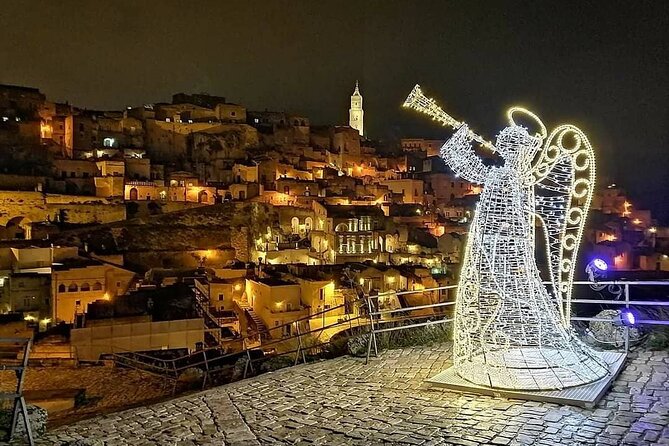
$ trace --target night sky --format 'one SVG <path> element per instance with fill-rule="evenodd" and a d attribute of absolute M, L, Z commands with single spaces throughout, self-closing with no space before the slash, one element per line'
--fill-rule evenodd
<path fill-rule="evenodd" d="M 286 110 L 307 115 L 314 123 L 347 124 L 349 97 L 356 79 L 360 80 L 364 101 L 366 130 L 371 138 L 395 138 L 405 136 L 446 136 L 450 133 L 399 107 L 416 81 L 454 116 L 465 120 L 482 133 L 491 137 L 504 126 L 503 112 L 509 105 L 521 103 L 540 115 L 549 128 L 568 120 L 588 132 L 598 154 L 600 182 L 605 176 L 627 188 L 638 207 L 650 207 L 665 223 L 669 218 L 669 126 L 669 1 L 585 1 L 320 1 L 104 1 L 80 2 L 60 1 L 3 1 L 0 7 L 0 82 L 39 87 L 51 100 L 66 101 L 87 108 L 106 109 L 170 100 L 172 92 L 209 92 L 254 109 Z"/>

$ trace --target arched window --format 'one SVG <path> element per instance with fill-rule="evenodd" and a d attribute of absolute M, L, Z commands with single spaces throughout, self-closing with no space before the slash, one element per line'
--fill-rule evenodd
<path fill-rule="evenodd" d="M 138 200 L 138 190 L 134 187 L 130 189 L 129 196 L 129 200 Z"/>
<path fill-rule="evenodd" d="M 313 226 L 313 221 L 311 217 L 306 217 L 305 220 L 305 230 L 306 232 L 310 232 L 312 230 Z"/>
<path fill-rule="evenodd" d="M 113 147 L 116 139 L 107 137 L 103 139 L 103 146 L 106 147 Z"/>
<path fill-rule="evenodd" d="M 335 228 L 335 232 L 348 232 L 349 230 L 349 228 L 347 224 L 345 223 L 339 223 Z"/>
<path fill-rule="evenodd" d="M 293 234 L 298 234 L 299 232 L 299 220 L 297 217 L 293 217 L 291 220 L 291 229 Z"/>
<path fill-rule="evenodd" d="M 208 193 L 204 190 L 200 192 L 198 196 L 198 202 L 201 203 L 208 203 Z"/>
<path fill-rule="evenodd" d="M 66 292 L 66 286 L 64 284 L 60 284 L 58 287 L 58 292 L 61 293 Z"/>
<path fill-rule="evenodd" d="M 93 290 L 99 291 L 97 290 L 102 290 L 102 284 L 99 282 L 95 282 L 93 286 Z"/>
<path fill-rule="evenodd" d="M 89 283 L 85 282 L 81 285 L 80 290 L 81 291 L 90 291 L 90 287 Z"/>
<path fill-rule="evenodd" d="M 76 292 L 78 291 L 78 287 L 77 284 L 73 283 L 71 284 L 70 284 L 68 288 L 68 292 Z"/>

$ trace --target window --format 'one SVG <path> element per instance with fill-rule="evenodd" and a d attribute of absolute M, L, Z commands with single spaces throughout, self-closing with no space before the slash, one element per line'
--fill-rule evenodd
<path fill-rule="evenodd" d="M 76 300 L 75 302 L 75 306 L 81 306 L 81 300 Z"/>
<path fill-rule="evenodd" d="M 116 139 L 107 137 L 103 139 L 103 146 L 106 147 L 113 147 Z"/>
<path fill-rule="evenodd" d="M 291 220 L 291 230 L 293 234 L 298 234 L 299 232 L 299 220 L 297 217 L 293 217 Z"/>
<path fill-rule="evenodd" d="M 93 290 L 99 291 L 97 290 L 102 290 L 102 284 L 99 282 L 95 282 L 93 286 Z"/>
<path fill-rule="evenodd" d="M 289 186 L 284 186 L 284 194 L 288 194 L 290 193 L 290 189 Z"/>
<path fill-rule="evenodd" d="M 325 299 L 325 290 L 324 288 L 320 288 L 319 291 L 319 297 L 321 301 L 324 301 Z"/>
<path fill-rule="evenodd" d="M 236 116 L 236 112 L 235 111 L 231 111 L 231 116 L 234 116 L 232 117 Z"/>
<path fill-rule="evenodd" d="M 80 291 L 90 291 L 90 285 L 87 283 L 83 283 L 81 286 Z"/>
<path fill-rule="evenodd" d="M 223 301 L 224 299 L 224 295 L 223 293 L 219 293 L 218 295 L 218 299 L 219 301 Z"/>
<path fill-rule="evenodd" d="M 58 287 L 58 292 L 61 293 L 66 292 L 66 286 L 64 284 L 60 284 Z"/>
<path fill-rule="evenodd" d="M 68 292 L 76 292 L 78 291 L 78 287 L 77 284 L 73 284 L 75 283 L 71 284 L 70 284 L 68 288 Z"/>

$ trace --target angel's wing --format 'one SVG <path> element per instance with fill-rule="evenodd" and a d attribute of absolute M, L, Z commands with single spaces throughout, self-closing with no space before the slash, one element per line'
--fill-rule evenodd
<path fill-rule="evenodd" d="M 562 125 L 554 130 L 547 138 L 543 149 L 533 166 L 533 172 L 535 184 L 535 213 L 542 223 L 544 230 L 551 281 L 553 286 L 553 296 L 560 311 L 563 324 L 569 325 L 571 305 L 572 286 L 579 246 L 583 232 L 587 213 L 591 203 L 595 180 L 595 165 L 594 152 L 585 134 L 573 125 Z"/>

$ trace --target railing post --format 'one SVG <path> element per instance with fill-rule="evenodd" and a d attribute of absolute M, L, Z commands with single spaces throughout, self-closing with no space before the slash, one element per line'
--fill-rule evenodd
<path fill-rule="evenodd" d="M 625 305 L 627 309 L 629 309 L 630 299 L 629 287 L 629 283 L 626 283 L 624 288 L 625 300 Z M 628 354 L 629 352 L 629 327 L 630 326 L 626 325 L 624 326 L 625 330 L 625 353 Z"/>
<path fill-rule="evenodd" d="M 298 351 L 297 349 L 294 365 L 297 365 L 301 354 L 303 362 L 304 363 L 306 364 L 306 360 L 305 355 L 303 348 L 299 326 L 299 322 L 295 322 L 298 340 Z"/>
<path fill-rule="evenodd" d="M 174 382 L 172 394 L 175 395 L 176 393 L 178 382 L 178 374 L 176 364 L 176 360 L 172 360 L 172 366 L 174 374 Z"/>
<path fill-rule="evenodd" d="M 249 349 L 248 348 L 246 344 L 246 339 L 244 338 L 242 342 L 243 342 L 243 348 L 246 353 L 247 359 L 247 360 L 245 364 L 243 376 L 244 380 L 247 376 L 247 372 L 250 367 L 253 372 L 253 367 Z"/>
<path fill-rule="evenodd" d="M 206 353 L 206 348 L 202 350 L 204 360 L 205 370 L 203 378 L 202 387 L 203 391 L 204 390 L 207 382 L 209 370 L 208 361 Z"/>
<path fill-rule="evenodd" d="M 370 322 L 370 327 L 368 343 L 367 348 L 366 360 L 365 364 L 368 364 L 371 352 L 372 344 L 374 345 L 375 356 L 378 356 L 378 352 L 376 338 L 373 314 L 371 301 L 371 297 L 368 295 L 365 296 L 367 302 L 368 314 Z"/>

